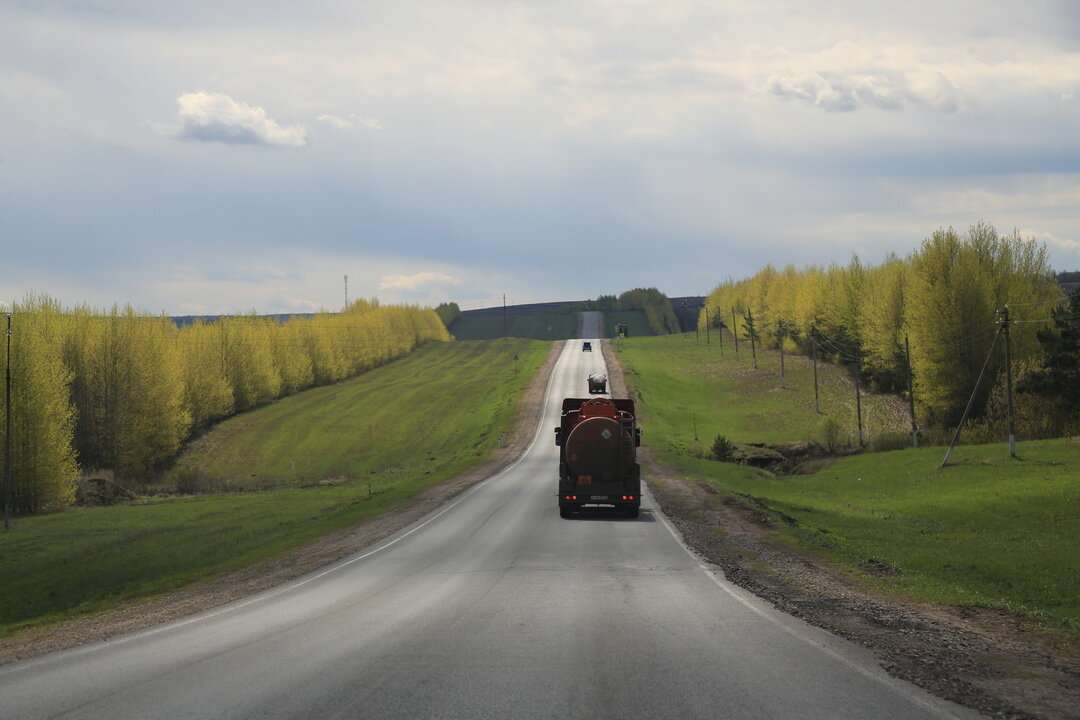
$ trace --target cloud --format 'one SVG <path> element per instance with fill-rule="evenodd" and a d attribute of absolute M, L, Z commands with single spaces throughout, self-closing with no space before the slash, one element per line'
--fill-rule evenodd
<path fill-rule="evenodd" d="M 646 127 L 639 127 L 626 130 L 621 134 L 627 138 L 663 138 L 670 135 L 669 131 L 660 128 Z"/>
<path fill-rule="evenodd" d="M 1076 240 L 1059 236 L 1049 232 L 1040 232 L 1029 229 L 1018 230 L 1022 238 L 1032 237 L 1037 241 L 1070 253 L 1080 255 L 1080 243 Z"/>
<path fill-rule="evenodd" d="M 461 279 L 440 272 L 423 272 L 408 276 L 398 274 L 381 276 L 379 290 L 403 290 L 413 292 L 420 291 L 426 288 L 448 285 L 456 286 L 461 284 Z"/>
<path fill-rule="evenodd" d="M 199 91 L 181 94 L 177 99 L 181 124 L 178 134 L 182 139 L 201 142 L 219 142 L 232 145 L 247 145 L 299 147 L 306 145 L 306 131 L 298 125 L 283 126 L 268 116 L 265 109 L 238 101 L 223 93 L 210 93 Z"/>
<path fill-rule="evenodd" d="M 347 129 L 360 128 L 374 130 L 382 130 L 383 127 L 379 118 L 363 117 L 355 113 L 351 113 L 344 117 L 333 114 L 324 114 L 317 116 L 317 120 L 327 123 L 338 129 Z"/>
<path fill-rule="evenodd" d="M 805 102 L 831 112 L 851 112 L 868 106 L 884 110 L 901 110 L 914 105 L 944 112 L 954 112 L 958 106 L 958 92 L 945 75 L 938 72 L 913 76 L 897 71 L 838 73 L 822 71 L 799 75 L 780 75 L 771 77 L 767 82 L 769 92 L 780 98 Z"/>
<path fill-rule="evenodd" d="M 304 298 L 282 298 L 283 303 L 293 310 L 300 313 L 306 313 L 317 312 L 325 308 L 319 302 Z"/>

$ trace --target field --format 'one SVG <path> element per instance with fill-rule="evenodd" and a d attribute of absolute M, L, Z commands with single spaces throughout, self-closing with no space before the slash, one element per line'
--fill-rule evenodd
<path fill-rule="evenodd" d="M 777 533 L 788 542 L 827 555 L 861 582 L 904 597 L 1011 610 L 1073 633 L 1080 632 L 1080 485 L 1080 439 L 1019 443 L 1018 459 L 1010 459 L 1006 445 L 959 446 L 947 467 L 939 469 L 945 448 L 934 447 L 862 454 L 841 458 L 814 474 L 777 476 L 750 467 L 701 458 L 706 440 L 719 433 L 739 442 L 815 440 L 820 427 L 813 411 L 813 397 L 798 374 L 789 377 L 789 390 L 779 390 L 774 372 L 747 370 L 747 359 L 718 358 L 715 346 L 710 354 L 690 336 L 626 340 L 620 354 L 634 392 L 640 394 L 646 440 L 659 459 L 774 517 Z M 837 368 L 822 368 L 822 406 L 847 421 L 849 410 L 841 408 L 847 377 Z M 870 432 L 884 432 L 904 418 L 883 400 L 880 408 L 870 401 Z M 759 366 L 773 365 L 777 358 L 759 356 Z"/>
<path fill-rule="evenodd" d="M 644 401 L 654 448 L 659 434 L 665 446 L 688 452 L 706 447 L 718 433 L 736 442 L 785 442 L 821 439 L 825 424 L 836 424 L 843 444 L 855 444 L 858 432 L 854 381 L 840 367 L 818 363 L 819 412 L 815 412 L 814 375 L 810 358 L 788 355 L 785 359 L 785 377 L 782 389 L 778 354 L 758 349 L 758 370 L 753 369 L 750 350 L 741 343 L 737 360 L 728 334 L 721 355 L 717 335 L 714 331 L 707 345 L 705 333 L 625 339 L 620 357 L 637 395 Z M 894 396 L 865 393 L 862 398 L 863 435 L 868 444 L 885 438 L 909 442 L 907 406 Z"/>
<path fill-rule="evenodd" d="M 514 415 L 517 401 L 549 350 L 549 345 L 527 340 L 428 344 L 404 358 L 345 382 L 301 393 L 221 423 L 194 445 L 173 470 L 190 488 L 222 491 L 183 497 L 150 497 L 131 505 L 77 508 L 67 512 L 16 519 L 12 530 L 0 536 L 0 635 L 8 635 L 22 627 L 58 620 L 162 592 L 269 557 L 403 504 L 409 497 L 480 460 L 499 444 Z"/>

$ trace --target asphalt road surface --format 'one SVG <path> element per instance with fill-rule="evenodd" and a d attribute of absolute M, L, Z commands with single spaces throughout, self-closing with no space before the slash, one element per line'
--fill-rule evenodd
<path fill-rule="evenodd" d="M 672 718 L 779 719 L 972 718 L 978 716 L 884 675 L 867 652 L 778 613 L 728 583 L 684 548 L 647 496 L 636 521 L 604 512 L 562 520 L 556 506 L 557 452 L 552 440 L 558 404 L 563 396 L 587 396 L 586 375 L 604 368 L 599 340 L 590 354 L 570 340 L 555 370 L 535 442 L 521 460 L 395 536 L 366 551 L 275 590 L 182 620 L 98 643 L 0 668 L 0 718 L 37 718 Z"/>
<path fill-rule="evenodd" d="M 593 338 L 604 337 L 602 330 L 602 326 L 603 314 L 598 311 L 584 311 L 579 314 L 579 337 L 584 338 Z M 594 339 L 592 343 L 598 343 Z"/>

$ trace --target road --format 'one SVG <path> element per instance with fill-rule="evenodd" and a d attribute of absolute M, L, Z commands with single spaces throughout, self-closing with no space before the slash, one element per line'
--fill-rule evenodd
<path fill-rule="evenodd" d="M 584 338 L 592 338 L 605 337 L 602 328 L 603 314 L 598 311 L 584 311 L 579 314 L 579 337 Z"/>
<path fill-rule="evenodd" d="M 560 520 L 555 497 L 557 452 L 552 440 L 557 403 L 566 395 L 585 396 L 587 374 L 603 369 L 601 343 L 594 339 L 592 353 L 581 352 L 581 340 L 571 340 L 556 366 L 535 440 L 521 460 L 407 529 L 366 551 L 272 591 L 182 620 L 99 643 L 0 668 L 0 715 L 9 720 L 28 718 L 675 718 L 775 719 L 790 718 L 974 718 L 975 714 L 930 697 L 914 687 L 886 677 L 867 652 L 782 615 L 732 585 L 686 550 L 647 496 L 639 520 L 604 514 Z"/>

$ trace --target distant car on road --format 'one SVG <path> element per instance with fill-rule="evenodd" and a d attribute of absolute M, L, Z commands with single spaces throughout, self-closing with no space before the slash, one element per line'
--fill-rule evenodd
<path fill-rule="evenodd" d="M 585 341 L 587 342 L 583 342 L 582 351 L 585 352 L 591 352 L 592 348 L 591 346 L 591 342 Z"/>

